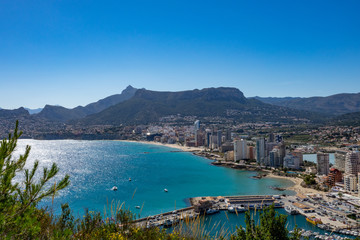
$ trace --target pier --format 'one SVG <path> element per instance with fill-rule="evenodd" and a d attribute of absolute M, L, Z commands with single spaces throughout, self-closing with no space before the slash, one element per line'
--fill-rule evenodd
<path fill-rule="evenodd" d="M 198 213 L 195 212 L 193 206 L 189 207 L 188 207 L 172 211 L 159 214 L 151 216 L 144 218 L 137 219 L 133 222 L 136 224 L 140 227 L 156 227 L 160 226 L 169 227 L 183 220 L 188 219 L 192 219 L 198 216 Z"/>
<path fill-rule="evenodd" d="M 249 196 L 226 196 L 210 197 L 212 196 L 204 197 L 199 197 L 191 198 L 190 202 L 192 206 L 151 216 L 145 218 L 141 218 L 134 221 L 138 226 L 143 227 L 152 227 L 159 226 L 170 227 L 170 226 L 178 223 L 183 220 L 188 219 L 192 219 L 200 215 L 210 214 L 209 211 L 211 209 L 213 213 L 220 210 L 227 210 L 231 206 L 243 206 L 247 209 L 252 209 L 257 208 L 257 209 L 274 204 L 275 207 L 282 207 L 282 206 L 273 195 L 251 195 Z"/>

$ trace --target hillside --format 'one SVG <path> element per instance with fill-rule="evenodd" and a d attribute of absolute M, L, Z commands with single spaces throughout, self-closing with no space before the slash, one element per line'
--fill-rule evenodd
<path fill-rule="evenodd" d="M 320 97 L 298 98 L 265 98 L 255 97 L 264 102 L 279 106 L 287 107 L 295 109 L 303 110 L 322 113 L 331 115 L 335 116 L 353 112 L 357 112 L 360 111 L 360 93 L 353 94 L 347 93 L 343 93 L 324 97 Z"/>
<path fill-rule="evenodd" d="M 353 112 L 355 113 L 350 113 L 338 116 L 334 118 L 330 121 L 330 124 L 337 125 L 357 126 L 360 126 L 360 112 Z"/>
<path fill-rule="evenodd" d="M 14 119 L 22 117 L 26 117 L 30 115 L 28 111 L 22 107 L 21 108 L 15 109 L 14 110 L 0 109 L 0 119 Z"/>
<path fill-rule="evenodd" d="M 97 113 L 109 107 L 129 99 L 134 95 L 137 89 L 129 85 L 126 89 L 123 90 L 121 94 L 118 94 L 110 96 L 93 103 L 87 104 L 84 108 L 82 105 L 72 109 L 64 108 L 66 107 L 46 105 L 42 111 L 36 115 L 36 117 L 44 119 L 51 121 L 64 122 L 71 120 L 79 119 L 91 114 Z"/>
<path fill-rule="evenodd" d="M 276 105 L 280 105 L 278 104 L 291 100 L 296 99 L 300 99 L 300 97 L 262 97 L 256 96 L 254 97 L 249 98 L 252 99 L 256 99 L 265 103 Z"/>
<path fill-rule="evenodd" d="M 112 125 L 127 124 L 145 124 L 157 122 L 163 117 L 179 114 L 183 116 L 195 116 L 199 118 L 210 117 L 218 117 L 237 120 L 235 121 L 297 121 L 299 118 L 311 120 L 315 120 L 321 118 L 316 114 L 310 114 L 306 112 L 276 106 L 263 103 L 255 99 L 249 99 L 245 98 L 242 92 L 235 88 L 225 88 L 208 88 L 200 90 L 195 90 L 176 92 L 160 92 L 141 89 L 136 92 L 135 96 L 127 101 L 118 104 L 96 114 L 90 115 L 77 122 L 86 125 L 95 125 L 108 124 Z"/>

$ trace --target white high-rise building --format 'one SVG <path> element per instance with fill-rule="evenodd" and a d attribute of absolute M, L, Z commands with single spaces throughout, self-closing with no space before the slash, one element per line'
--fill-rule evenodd
<path fill-rule="evenodd" d="M 345 159 L 345 174 L 352 174 L 357 175 L 358 172 L 360 172 L 360 156 L 358 151 L 347 152 Z"/>
<path fill-rule="evenodd" d="M 346 191 L 350 191 L 353 192 L 357 191 L 357 179 L 356 175 L 350 174 L 349 175 L 345 175 L 344 178 L 344 187 Z"/>
<path fill-rule="evenodd" d="M 237 139 L 234 143 L 234 161 L 241 160 L 247 159 L 247 144 L 246 140 L 241 139 L 240 141 L 238 140 Z"/>
<path fill-rule="evenodd" d="M 328 175 L 329 173 L 329 154 L 327 153 L 317 153 L 317 171 L 318 175 Z"/>

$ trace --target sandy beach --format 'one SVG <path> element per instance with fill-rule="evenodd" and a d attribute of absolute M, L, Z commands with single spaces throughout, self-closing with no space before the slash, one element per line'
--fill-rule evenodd
<path fill-rule="evenodd" d="M 265 177 L 276 178 L 286 179 L 291 181 L 295 184 L 292 186 L 285 189 L 290 190 L 297 192 L 295 193 L 305 195 L 308 194 L 324 194 L 324 192 L 320 191 L 310 188 L 305 188 L 301 186 L 301 183 L 303 180 L 299 178 L 289 177 L 275 175 L 271 173 L 270 173 Z"/>
<path fill-rule="evenodd" d="M 129 142 L 133 142 L 146 144 L 150 144 L 159 146 L 163 146 L 172 148 L 180 150 L 186 152 L 195 152 L 204 150 L 204 148 L 198 147 L 190 147 L 184 146 L 177 144 L 166 144 L 158 142 L 150 141 L 144 141 L 126 140 L 120 140 L 118 141 Z"/>

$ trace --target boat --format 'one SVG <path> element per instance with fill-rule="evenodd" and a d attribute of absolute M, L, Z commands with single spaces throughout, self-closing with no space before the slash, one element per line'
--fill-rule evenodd
<path fill-rule="evenodd" d="M 299 213 L 296 209 L 290 206 L 286 206 L 285 209 L 285 211 L 291 215 L 295 215 Z"/>
<path fill-rule="evenodd" d="M 311 217 L 307 217 L 306 220 L 314 225 L 321 224 L 322 224 L 322 223 L 321 219 L 317 218 L 314 216 L 309 216 Z"/>
<path fill-rule="evenodd" d="M 237 206 L 236 209 L 236 210 L 238 213 L 243 212 L 245 212 L 247 210 L 242 204 L 241 206 Z"/>
<path fill-rule="evenodd" d="M 168 191 L 165 187 L 164 192 L 168 192 Z"/>
<path fill-rule="evenodd" d="M 208 215 L 214 214 L 219 212 L 219 210 L 217 209 L 208 209 L 206 212 L 207 216 Z"/>
<path fill-rule="evenodd" d="M 113 191 L 117 191 L 119 189 L 115 186 L 114 186 L 110 189 Z"/>
<path fill-rule="evenodd" d="M 140 206 L 135 206 L 136 209 L 140 209 Z"/>
<path fill-rule="evenodd" d="M 164 222 L 163 226 L 166 228 L 168 228 L 172 226 L 173 225 L 173 221 L 170 219 L 166 219 Z"/>
<path fill-rule="evenodd" d="M 129 178 L 129 181 L 131 181 L 131 178 Z"/>
<path fill-rule="evenodd" d="M 233 206 L 229 206 L 231 207 L 228 207 L 228 212 L 233 213 L 235 213 L 235 208 Z"/>

